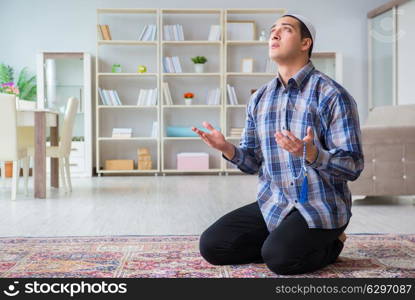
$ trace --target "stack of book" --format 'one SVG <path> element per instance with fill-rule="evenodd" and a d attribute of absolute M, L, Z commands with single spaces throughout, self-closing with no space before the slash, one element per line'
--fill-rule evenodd
<path fill-rule="evenodd" d="M 171 57 L 164 57 L 163 60 L 163 71 L 166 73 L 181 73 L 182 71 L 181 65 L 180 62 L 179 57 L 175 56 Z"/>
<path fill-rule="evenodd" d="M 276 74 L 278 72 L 277 65 L 274 61 L 269 58 L 266 58 L 265 68 L 265 72 L 268 73 L 272 73 Z"/>
<path fill-rule="evenodd" d="M 210 41 L 219 41 L 221 37 L 220 26 L 221 25 L 211 25 L 209 34 L 208 39 Z"/>
<path fill-rule="evenodd" d="M 111 34 L 109 29 L 109 25 L 105 25 L 107 24 L 103 25 L 97 25 L 98 27 L 98 33 L 100 37 L 101 40 L 112 40 Z"/>
<path fill-rule="evenodd" d="M 157 105 L 157 103 L 158 89 L 156 88 L 152 89 L 140 89 L 138 98 L 137 103 L 138 106 L 152 106 Z"/>
<path fill-rule="evenodd" d="M 102 104 L 105 105 L 114 105 L 112 106 L 122 105 L 121 101 L 118 95 L 117 91 L 113 90 L 107 90 L 99 88 L 98 89 Z"/>
<path fill-rule="evenodd" d="M 232 127 L 230 130 L 230 137 L 240 138 L 243 132 L 243 129 L 245 128 L 238 128 Z"/>
<path fill-rule="evenodd" d="M 156 25 L 152 24 L 147 24 L 143 29 L 138 39 L 138 40 L 145 41 L 155 41 L 156 39 L 156 34 L 157 28 L 156 30 Z"/>
<path fill-rule="evenodd" d="M 166 105 L 173 105 L 173 103 L 170 91 L 169 86 L 167 82 L 162 82 L 162 86 L 163 94 L 164 101 Z"/>
<path fill-rule="evenodd" d="M 132 136 L 132 128 L 113 128 L 112 133 L 112 138 L 131 138 Z"/>
<path fill-rule="evenodd" d="M 165 41 L 182 41 L 184 40 L 183 27 L 181 24 L 177 24 L 173 25 L 164 25 L 163 30 L 164 37 L 163 37 Z"/>
<path fill-rule="evenodd" d="M 228 84 L 227 83 L 227 88 L 229 103 L 231 105 L 238 105 L 238 101 L 234 87 Z"/>
<path fill-rule="evenodd" d="M 208 105 L 220 105 L 220 90 L 221 89 L 217 88 L 213 90 L 209 90 L 207 95 L 207 99 L 206 101 Z"/>

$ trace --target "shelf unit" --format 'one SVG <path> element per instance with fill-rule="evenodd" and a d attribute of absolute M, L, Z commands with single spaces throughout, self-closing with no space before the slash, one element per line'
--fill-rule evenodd
<path fill-rule="evenodd" d="M 180 59 L 184 73 L 161 73 L 161 82 L 168 82 L 174 103 L 180 104 L 165 105 L 164 98 L 162 103 L 161 162 L 161 173 L 221 173 L 221 155 L 209 149 L 210 170 L 195 170 L 189 171 L 177 170 L 174 161 L 174 153 L 187 151 L 204 151 L 209 147 L 198 137 L 167 137 L 166 131 L 168 125 L 192 126 L 191 122 L 185 117 L 190 114 L 195 126 L 201 125 L 203 112 L 215 117 L 219 123 L 213 125 L 223 128 L 222 119 L 223 105 L 212 105 L 196 104 L 189 106 L 181 104 L 180 95 L 187 91 L 180 88 L 190 83 L 211 84 L 213 88 L 219 88 L 222 92 L 223 88 L 223 32 L 219 41 L 207 41 L 210 25 L 219 25 L 223 31 L 223 9 L 162 9 L 160 18 L 161 44 L 161 52 L 160 57 L 179 55 L 187 60 Z M 183 24 L 185 41 L 165 41 L 163 34 L 164 25 L 178 24 Z M 203 55 L 207 57 L 209 70 L 203 73 L 190 72 L 190 51 L 194 51 L 194 55 Z M 190 25 L 198 21 L 198 37 L 189 31 Z M 180 93 L 174 93 L 174 85 L 180 89 Z M 202 92 L 200 88 L 195 94 L 197 99 Z M 199 40 L 203 36 L 207 40 Z"/>
<path fill-rule="evenodd" d="M 259 56 L 267 55 L 268 41 L 252 40 L 232 40 L 228 38 L 228 21 L 245 20 L 253 20 L 262 29 L 268 30 L 278 17 L 286 13 L 286 9 L 227 9 L 224 13 L 224 27 L 225 39 L 224 46 L 225 64 L 224 89 L 223 93 L 224 101 L 224 118 L 223 123 L 226 124 L 224 130 L 224 134 L 227 140 L 237 146 L 241 137 L 236 137 L 230 136 L 230 126 L 243 128 L 245 123 L 245 115 L 246 105 L 249 100 L 249 96 L 244 97 L 241 102 L 241 97 L 237 97 L 240 104 L 236 105 L 230 105 L 226 88 L 227 84 L 234 85 L 237 95 L 249 95 L 248 87 L 254 88 L 258 88 L 273 78 L 276 75 L 273 73 L 261 72 L 261 68 L 256 67 Z M 254 60 L 254 67 L 253 72 L 249 73 L 240 72 L 239 67 L 239 62 L 243 57 L 255 55 Z M 222 159 L 222 169 L 227 173 L 242 173 L 236 166 Z M 241 53 L 241 49 L 248 49 L 248 54 L 245 56 L 246 51 Z M 258 38 L 259 31 L 254 32 L 255 38 Z"/>
<path fill-rule="evenodd" d="M 97 175 L 128 173 L 135 174 L 144 173 L 163 174 L 226 173 L 243 173 L 221 158 L 221 153 L 208 147 L 199 137 L 170 137 L 166 135 L 167 126 L 201 126 L 202 121 L 208 121 L 220 129 L 228 141 L 238 145 L 240 137 L 230 136 L 230 127 L 244 127 L 246 106 L 250 97 L 250 89 L 256 89 L 272 79 L 276 74 L 263 72 L 268 52 L 268 41 L 250 40 L 227 40 L 227 20 L 254 20 L 259 28 L 268 30 L 278 17 L 286 12 L 285 9 L 97 9 L 98 23 L 100 25 L 100 16 L 109 14 L 134 15 L 152 14 L 157 28 L 156 41 L 136 41 L 131 38 L 97 41 L 96 79 L 97 87 L 111 86 L 112 81 L 137 80 L 156 80 L 155 85 L 158 89 L 158 101 L 156 106 L 133 106 L 131 100 L 120 106 L 101 105 L 96 90 L 96 126 L 97 130 L 96 149 Z M 106 64 L 100 64 L 102 48 L 135 47 L 151 48 L 156 61 L 148 73 L 134 73 L 135 70 L 128 70 L 124 73 L 110 73 Z M 118 149 L 125 151 L 134 147 L 141 147 L 150 145 L 154 164 L 152 170 L 131 170 L 109 171 L 98 168 L 110 157 L 100 150 L 110 149 L 114 159 L 122 158 Z M 122 117 L 134 118 L 136 111 L 138 118 L 142 116 L 159 121 L 159 130 L 157 138 L 139 135 L 126 139 L 108 137 L 109 127 L 103 120 L 118 120 Z M 342 59 L 340 53 L 322 52 L 313 54 L 312 60 L 316 67 L 342 83 Z M 177 152 L 192 152 L 209 152 L 210 170 L 193 170 L 189 171 L 177 170 L 175 160 Z M 183 24 L 185 41 L 166 41 L 163 36 L 163 25 Z M 164 56 L 180 56 L 183 73 L 164 73 L 162 66 Z M 209 59 L 205 73 L 193 73 L 190 57 L 202 54 Z M 203 99 L 207 88 L 220 88 L 220 105 L 206 105 Z M 250 73 L 241 72 L 238 66 L 241 57 L 254 55 L 254 71 Z M 221 37 L 219 41 L 207 41 L 209 25 L 220 25 Z M 240 102 L 236 105 L 230 105 L 227 95 L 227 84 L 234 85 Z M 161 88 L 163 82 L 168 82 L 174 104 L 167 106 Z M 195 104 L 185 105 L 181 95 L 187 91 L 196 92 Z M 191 24 L 198 23 L 198 30 L 191 30 Z M 116 27 L 113 38 L 117 38 Z M 136 37 L 140 33 L 136 25 L 137 30 Z M 117 62 L 112 60 L 108 65 Z"/>
<path fill-rule="evenodd" d="M 160 9 L 97 9 L 97 24 L 109 24 L 113 40 L 101 40 L 97 34 L 96 79 L 96 171 L 99 177 L 103 174 L 123 174 L 127 173 L 136 174 L 157 174 L 160 169 L 160 138 L 150 137 L 150 122 L 157 121 L 160 125 L 160 92 L 160 73 L 159 56 L 160 50 L 159 27 Z M 149 147 L 152 158 L 152 168 L 148 170 L 107 170 L 101 169 L 106 159 L 137 159 L 137 151 L 138 147 Z M 151 48 L 154 61 L 148 68 L 148 73 L 136 73 L 132 70 L 130 62 L 122 55 L 124 50 L 128 54 L 136 56 L 136 51 Z M 130 89 L 130 95 L 123 95 L 119 87 L 123 87 L 127 90 L 132 86 L 139 86 L 143 88 L 157 88 L 158 105 L 146 106 L 131 105 L 137 101 L 138 89 Z M 146 125 L 134 123 L 133 138 L 111 138 L 111 127 L 133 127 L 123 119 L 126 114 L 131 119 L 147 119 Z M 107 88 L 116 89 L 121 99 L 124 104 L 119 106 L 102 105 L 97 88 Z M 146 23 L 155 24 L 157 29 L 155 41 L 143 41 L 135 40 Z M 137 32 L 125 31 L 118 27 L 116 23 L 111 23 L 115 17 L 130 23 Z M 130 67 L 126 72 L 118 73 L 110 73 L 110 66 L 121 59 L 127 63 L 120 64 L 124 72 L 124 66 Z M 126 57 L 135 60 L 135 68 L 140 64 L 149 65 L 145 61 L 138 62 L 136 57 Z M 122 53 L 114 57 L 111 51 L 114 47 Z M 108 126 L 107 120 L 115 123 Z M 134 33 L 134 36 L 125 36 L 129 33 Z M 137 130 L 141 136 L 135 136 Z M 144 125 L 145 129 L 139 128 Z"/>
<path fill-rule="evenodd" d="M 91 94 L 91 54 L 86 52 L 57 52 L 41 51 L 37 56 L 37 101 L 39 109 L 47 108 L 59 111 L 59 137 L 62 134 L 65 110 L 69 97 L 75 97 L 80 100 L 74 123 L 73 134 L 71 145 L 71 153 L 69 159 L 70 171 L 72 177 L 92 177 L 92 125 Z M 47 170 L 49 170 L 50 160 L 46 160 Z"/>

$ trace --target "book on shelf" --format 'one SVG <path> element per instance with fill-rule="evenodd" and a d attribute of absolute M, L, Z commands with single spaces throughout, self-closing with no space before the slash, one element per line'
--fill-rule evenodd
<path fill-rule="evenodd" d="M 179 58 L 177 56 L 173 56 L 172 59 L 175 71 L 179 73 L 183 72 L 182 71 L 182 70 Z"/>
<path fill-rule="evenodd" d="M 227 89 L 229 104 L 232 105 L 237 105 L 238 103 L 238 101 L 234 87 L 228 84 L 227 85 Z"/>
<path fill-rule="evenodd" d="M 172 25 L 164 25 L 163 30 L 164 37 L 162 38 L 166 41 L 183 41 L 184 39 L 183 26 L 180 24 L 176 24 Z"/>
<path fill-rule="evenodd" d="M 152 27 L 152 31 L 151 40 L 153 41 L 157 40 L 156 39 L 157 28 L 156 25 L 153 25 Z"/>
<path fill-rule="evenodd" d="M 206 103 L 209 105 L 220 105 L 220 89 L 218 88 L 211 90 L 208 91 Z"/>
<path fill-rule="evenodd" d="M 219 41 L 221 37 L 220 26 L 221 25 L 211 25 L 209 34 L 208 39 L 210 41 Z"/>
<path fill-rule="evenodd" d="M 104 99 L 103 104 L 106 105 L 115 105 L 115 103 L 113 101 L 111 96 L 110 95 L 108 90 L 103 89 L 102 92 L 104 96 Z"/>
<path fill-rule="evenodd" d="M 238 105 L 239 104 L 238 99 L 236 95 L 236 92 L 234 86 L 231 86 L 231 89 L 234 101 L 234 105 Z"/>
<path fill-rule="evenodd" d="M 173 105 L 173 103 L 170 91 L 169 86 L 167 82 L 163 82 L 162 84 L 163 96 L 165 105 Z"/>
<path fill-rule="evenodd" d="M 156 39 L 156 31 L 157 33 L 156 25 L 154 24 L 146 24 L 141 33 L 138 39 L 138 40 L 145 41 L 155 41 Z"/>
<path fill-rule="evenodd" d="M 103 31 L 102 33 L 101 25 L 98 24 L 97 27 L 98 34 L 99 40 L 104 40 Z"/>
<path fill-rule="evenodd" d="M 278 71 L 277 65 L 272 59 L 268 58 L 266 58 L 265 67 L 265 72 L 268 73 L 277 73 Z"/>
<path fill-rule="evenodd" d="M 105 25 L 105 29 L 108 34 L 109 38 L 109 40 L 112 40 L 111 31 L 110 33 L 109 25 Z"/>
<path fill-rule="evenodd" d="M 151 137 L 153 138 L 157 138 L 158 136 L 158 121 L 153 121 L 152 128 Z"/>
<path fill-rule="evenodd" d="M 156 88 L 152 89 L 140 89 L 137 101 L 137 106 L 153 106 L 157 105 L 157 103 L 158 89 Z"/>
<path fill-rule="evenodd" d="M 171 57 L 164 57 L 163 60 L 163 71 L 166 73 L 181 73 L 182 71 L 181 65 L 180 62 L 179 57 L 175 56 Z"/>
<path fill-rule="evenodd" d="M 176 25 L 172 25 L 174 26 L 170 26 L 173 36 L 173 40 L 179 41 L 180 40 L 179 37 L 178 30 L 178 26 Z"/>
<path fill-rule="evenodd" d="M 110 32 L 109 25 L 103 24 L 105 25 L 100 25 L 102 24 L 98 25 L 100 29 L 99 33 L 100 32 L 101 32 L 103 40 L 112 40 L 111 34 Z"/>
<path fill-rule="evenodd" d="M 114 103 L 116 104 L 114 105 L 122 105 L 122 104 L 119 97 L 117 92 L 114 90 L 109 90 L 110 96 L 111 94 L 111 98 L 113 102 Z"/>
<path fill-rule="evenodd" d="M 230 137 L 234 137 L 238 138 L 242 136 L 244 128 L 242 128 L 232 127 L 230 130 Z"/>
<path fill-rule="evenodd" d="M 131 138 L 132 136 L 132 128 L 113 128 L 112 133 L 112 138 Z"/>
<path fill-rule="evenodd" d="M 100 94 L 101 101 L 103 105 L 111 105 L 113 106 L 122 105 L 122 103 L 116 90 L 108 90 L 100 88 L 98 88 L 99 96 Z"/>
<path fill-rule="evenodd" d="M 149 26 L 150 25 L 146 24 L 143 29 L 140 35 L 139 36 L 138 40 L 143 40 L 143 38 L 145 34 L 147 31 L 148 29 L 149 31 Z"/>

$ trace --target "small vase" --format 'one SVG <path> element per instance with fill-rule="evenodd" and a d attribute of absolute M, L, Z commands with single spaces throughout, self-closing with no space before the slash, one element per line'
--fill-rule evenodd
<path fill-rule="evenodd" d="M 195 65 L 194 63 L 195 68 L 195 72 L 198 73 L 203 73 L 204 71 L 204 64 L 200 64 L 196 63 Z"/>
<path fill-rule="evenodd" d="M 4 164 L 4 168 L 5 169 L 1 170 L 5 172 L 5 177 L 8 178 L 12 177 L 13 173 L 13 162 L 11 161 L 6 161 Z"/>
<path fill-rule="evenodd" d="M 186 98 L 184 99 L 185 101 L 186 106 L 187 105 L 191 105 L 192 103 L 192 99 L 190 98 Z"/>

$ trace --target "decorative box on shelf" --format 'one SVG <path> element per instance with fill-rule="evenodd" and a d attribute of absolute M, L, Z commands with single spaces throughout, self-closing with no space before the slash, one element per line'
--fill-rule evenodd
<path fill-rule="evenodd" d="M 209 168 L 209 155 L 208 153 L 200 152 L 183 152 L 177 154 L 177 170 L 208 170 Z"/>
<path fill-rule="evenodd" d="M 148 148 L 138 148 L 137 152 L 138 158 L 138 170 L 151 170 L 152 166 L 152 162 L 151 155 Z"/>
<path fill-rule="evenodd" d="M 168 126 L 166 130 L 166 133 L 167 137 L 198 137 L 198 135 L 194 132 L 192 130 L 190 126 L 189 127 L 173 126 Z M 209 133 L 209 131 L 203 127 L 202 126 L 198 126 L 196 127 L 203 131 Z M 214 128 L 218 130 L 219 131 L 222 129 L 219 127 L 214 126 Z"/>
<path fill-rule="evenodd" d="M 134 160 L 106 160 L 105 163 L 105 170 L 133 170 L 134 168 Z"/>

